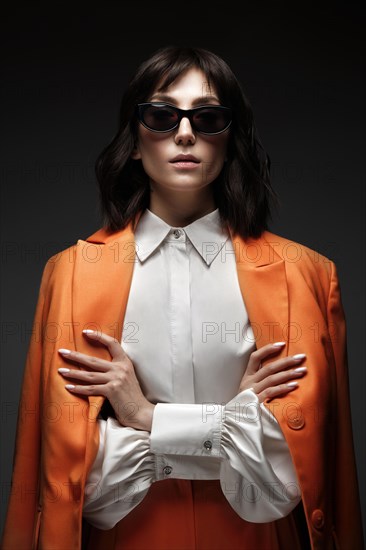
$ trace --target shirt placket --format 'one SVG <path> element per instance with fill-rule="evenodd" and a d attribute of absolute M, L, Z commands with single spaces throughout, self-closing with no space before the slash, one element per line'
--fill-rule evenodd
<path fill-rule="evenodd" d="M 168 237 L 168 242 L 170 262 L 170 316 L 171 338 L 171 357 L 172 375 L 174 399 L 175 403 L 195 403 L 192 345 L 192 336 L 190 296 L 190 262 L 186 247 L 186 235 L 183 229 L 173 228 Z"/>

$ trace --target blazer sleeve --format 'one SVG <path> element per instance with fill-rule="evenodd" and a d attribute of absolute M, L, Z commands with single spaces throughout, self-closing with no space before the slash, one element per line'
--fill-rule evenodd
<path fill-rule="evenodd" d="M 40 437 L 41 433 L 40 404 L 42 352 L 43 348 L 42 342 L 44 330 L 44 312 L 49 278 L 54 266 L 51 258 L 44 268 L 33 323 L 33 330 L 28 349 L 19 403 L 16 435 L 13 459 L 13 469 L 10 493 L 1 546 L 1 550 L 13 550 L 17 548 L 32 548 L 37 535 L 38 501 L 40 462 Z"/>
<path fill-rule="evenodd" d="M 364 548 L 362 524 L 356 464 L 354 452 L 353 434 L 351 416 L 347 353 L 346 324 L 341 298 L 339 283 L 335 264 L 331 262 L 331 282 L 327 308 L 328 326 L 330 333 L 333 353 L 336 366 L 337 388 L 336 437 L 336 475 L 334 481 L 336 485 L 335 514 L 335 531 L 333 535 L 338 542 L 338 547 L 342 550 L 359 550 Z"/>

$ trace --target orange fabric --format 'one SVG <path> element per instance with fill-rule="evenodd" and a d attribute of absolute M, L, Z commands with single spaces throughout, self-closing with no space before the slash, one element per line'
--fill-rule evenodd
<path fill-rule="evenodd" d="M 235 513 L 223 495 L 219 481 L 164 480 L 153 484 L 147 496 L 129 515 L 118 523 L 114 529 L 107 531 L 91 528 L 86 550 L 150 550 L 194 550 L 198 548 L 202 550 L 253 550 L 254 547 L 263 550 L 284 550 L 286 546 L 281 546 L 275 523 L 259 524 L 250 523 L 243 520 Z M 301 550 L 293 519 L 291 515 L 284 519 L 283 526 L 286 533 L 287 549 L 292 550 Z"/>
<path fill-rule="evenodd" d="M 103 230 L 52 257 L 45 266 L 27 359 L 19 410 L 12 486 L 2 543 L 2 550 L 32 549 L 75 550 L 81 548 L 83 494 L 86 477 L 97 451 L 99 440 L 97 416 L 103 401 L 101 397 L 84 398 L 70 395 L 56 369 L 66 365 L 56 350 L 62 346 L 110 360 L 106 347 L 91 342 L 81 334 L 83 328 L 96 328 L 120 338 L 132 276 L 134 257 L 134 238 L 131 223 L 127 228 L 108 236 Z M 267 404 L 278 420 L 289 445 L 301 487 L 306 518 L 313 549 L 331 549 L 335 543 L 342 550 L 358 550 L 363 548 L 360 509 L 350 413 L 346 348 L 346 332 L 337 279 L 333 263 L 305 247 L 265 231 L 260 239 L 247 241 L 232 235 L 235 250 L 239 283 L 258 347 L 274 341 L 287 340 L 283 354 L 306 353 L 309 373 L 301 380 L 300 387 L 288 395 Z M 286 520 L 275 523 L 278 537 L 284 535 Z M 160 533 L 168 520 L 156 509 Z M 198 502 L 196 509 L 198 514 L 203 504 Z M 232 529 L 226 531 L 229 538 Z"/>

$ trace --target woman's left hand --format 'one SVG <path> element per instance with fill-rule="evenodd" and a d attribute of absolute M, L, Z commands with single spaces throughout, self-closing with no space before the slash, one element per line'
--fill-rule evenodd
<path fill-rule="evenodd" d="M 154 405 L 146 399 L 142 392 L 140 385 L 135 373 L 134 365 L 117 340 L 112 337 L 101 332 L 93 331 L 83 331 L 88 337 L 105 345 L 112 357 L 111 361 L 101 359 L 78 352 L 59 348 L 59 353 L 65 358 L 89 367 L 91 371 L 74 370 L 62 368 L 58 369 L 59 373 L 66 378 L 70 379 L 71 384 L 65 386 L 71 393 L 89 396 L 103 396 L 108 399 L 114 410 L 117 418 L 121 425 L 143 430 L 151 431 Z M 82 382 L 82 385 L 75 385 L 74 382 Z"/>

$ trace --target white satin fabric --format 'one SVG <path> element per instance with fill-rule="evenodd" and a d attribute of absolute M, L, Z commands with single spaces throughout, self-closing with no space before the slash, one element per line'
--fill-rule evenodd
<path fill-rule="evenodd" d="M 99 420 L 100 444 L 97 456 L 87 480 L 83 515 L 89 523 L 101 529 L 110 529 L 142 501 L 152 483 L 171 478 L 196 480 L 219 479 L 223 493 L 234 510 L 245 520 L 258 523 L 272 521 L 288 515 L 302 498 L 289 450 L 277 421 L 258 399 L 251 389 L 238 393 L 239 385 L 255 342 L 238 282 L 234 250 L 228 231 L 222 226 L 218 209 L 181 228 L 172 227 L 146 208 L 135 231 L 136 259 L 124 323 L 121 345 L 133 362 L 143 391 L 147 398 L 156 405 L 151 433 L 122 426 L 113 418 Z"/>

